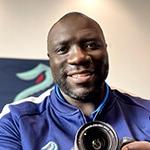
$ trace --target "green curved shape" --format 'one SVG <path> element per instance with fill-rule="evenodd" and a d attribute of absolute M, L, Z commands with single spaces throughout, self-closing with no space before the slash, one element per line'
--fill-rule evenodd
<path fill-rule="evenodd" d="M 26 89 L 25 89 L 16 95 L 15 99 L 13 100 L 16 101 L 17 101 L 26 97 L 33 95 L 33 94 L 45 89 L 49 87 L 50 87 L 50 86 L 53 82 L 53 80 L 50 68 L 48 68 L 50 67 L 44 64 L 40 64 L 34 68 L 30 70 L 25 72 L 19 73 L 16 74 L 18 78 L 22 79 L 23 80 L 32 80 L 39 76 L 40 73 L 44 72 L 45 74 L 45 80 L 44 80 L 40 83 L 36 85 L 34 85 Z"/>

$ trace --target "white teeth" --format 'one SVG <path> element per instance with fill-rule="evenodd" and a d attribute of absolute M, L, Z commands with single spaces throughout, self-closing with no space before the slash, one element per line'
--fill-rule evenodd
<path fill-rule="evenodd" d="M 81 76 L 79 74 L 76 74 L 72 75 L 73 78 L 77 79 Z"/>
<path fill-rule="evenodd" d="M 76 79 L 77 79 L 81 77 L 84 77 L 90 74 L 75 74 L 71 76 Z"/>

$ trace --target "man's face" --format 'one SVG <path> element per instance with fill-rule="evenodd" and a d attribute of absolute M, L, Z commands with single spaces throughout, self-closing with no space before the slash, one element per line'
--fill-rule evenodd
<path fill-rule="evenodd" d="M 51 69 L 53 74 L 54 82 L 58 84 L 62 92 L 75 100 L 84 101 L 88 101 L 100 95 L 100 90 L 108 73 L 108 58 L 105 41 L 101 30 L 97 24 L 93 21 L 87 18 L 79 17 L 71 17 L 60 21 L 55 25 L 50 34 L 48 40 L 48 50 L 49 58 Z"/>

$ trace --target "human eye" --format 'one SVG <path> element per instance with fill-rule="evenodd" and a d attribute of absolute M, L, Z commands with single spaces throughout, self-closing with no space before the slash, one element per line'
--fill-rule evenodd
<path fill-rule="evenodd" d="M 61 46 L 56 49 L 56 53 L 60 55 L 66 54 L 68 51 L 68 47 L 66 46 Z"/>
<path fill-rule="evenodd" d="M 97 49 L 101 47 L 101 44 L 99 42 L 94 40 L 89 40 L 91 41 L 86 41 L 83 45 L 84 48 L 88 49 L 93 50 Z"/>

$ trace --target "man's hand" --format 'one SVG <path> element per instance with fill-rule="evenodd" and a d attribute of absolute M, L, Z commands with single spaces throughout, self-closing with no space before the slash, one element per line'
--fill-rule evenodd
<path fill-rule="evenodd" d="M 124 146 L 123 146 L 121 150 L 150 150 L 150 142 L 142 141 L 134 141 L 136 142 L 132 142 L 128 144 L 127 144 Z"/>

